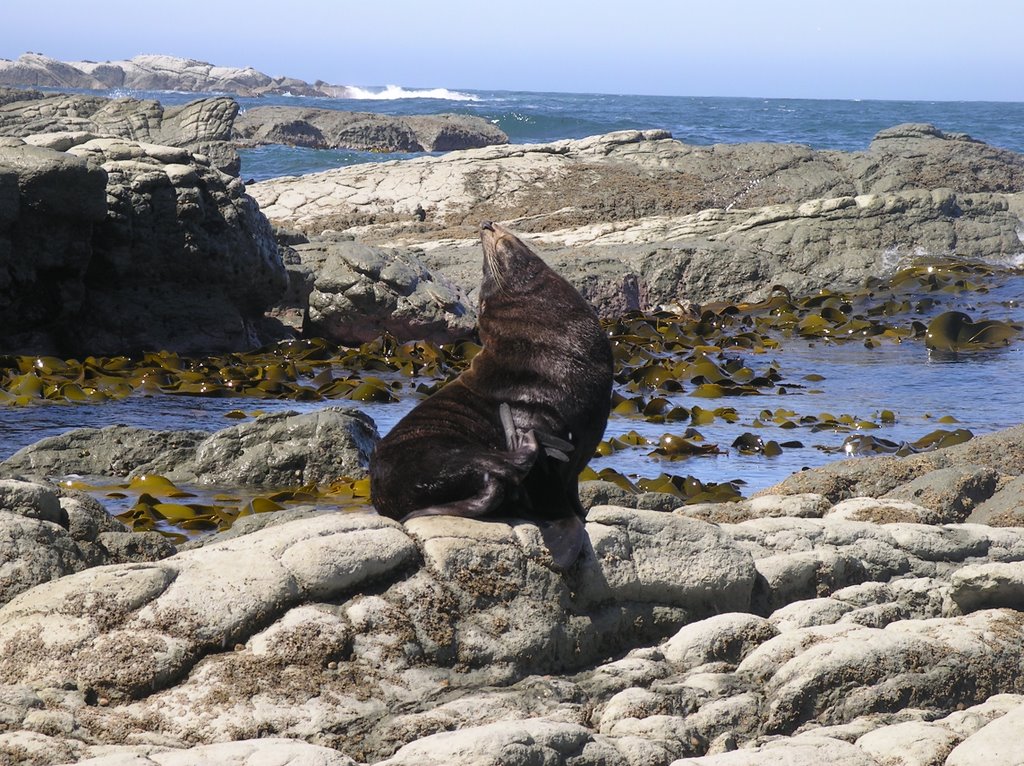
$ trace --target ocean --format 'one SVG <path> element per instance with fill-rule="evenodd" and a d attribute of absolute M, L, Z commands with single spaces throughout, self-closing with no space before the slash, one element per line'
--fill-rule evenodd
<path fill-rule="evenodd" d="M 878 131 L 900 123 L 915 122 L 931 123 L 946 132 L 966 133 L 982 142 L 1024 153 L 1024 103 L 789 99 L 689 97 L 489 91 L 413 90 L 390 87 L 364 90 L 365 99 L 323 99 L 280 96 L 255 99 L 238 98 L 243 109 L 259 106 L 284 105 L 357 111 L 369 111 L 397 115 L 455 113 L 479 116 L 502 128 L 512 143 L 540 143 L 630 129 L 666 129 L 679 141 L 700 145 L 761 141 L 805 144 L 815 149 L 864 150 Z M 275 146 L 242 150 L 243 178 L 258 180 L 284 175 L 297 175 L 347 165 L 415 155 L 385 155 L 337 150 L 317 150 Z M 168 101 L 193 99 L 195 94 L 145 94 Z"/>

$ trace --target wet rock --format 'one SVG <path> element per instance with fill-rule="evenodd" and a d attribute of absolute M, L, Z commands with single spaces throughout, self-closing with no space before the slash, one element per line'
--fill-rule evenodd
<path fill-rule="evenodd" d="M 343 476 L 364 476 L 369 456 L 378 437 L 373 421 L 360 411 L 342 407 L 327 407 L 301 415 L 291 411 L 271 414 L 211 434 L 201 431 L 160 431 L 122 426 L 76 429 L 54 437 L 48 437 L 15 453 L 0 465 L 0 473 L 7 475 L 29 475 L 47 478 L 73 474 L 130 477 L 148 474 L 166 475 L 174 481 L 189 483 L 276 487 L 298 486 L 310 483 L 325 484 Z"/>
<path fill-rule="evenodd" d="M 508 143 L 508 136 L 497 127 L 482 118 L 467 115 L 445 114 L 422 116 L 400 116 L 322 109 L 287 107 L 256 107 L 245 111 L 234 123 L 235 139 L 247 145 L 280 144 L 320 149 L 347 149 L 382 152 L 433 152 L 472 148 Z"/>
<path fill-rule="evenodd" d="M 581 502 L 584 508 L 589 508 L 600 505 L 614 505 L 622 507 L 635 507 L 637 495 L 611 482 L 594 480 L 596 481 L 582 481 L 579 485 L 579 493 Z"/>
<path fill-rule="evenodd" d="M 196 430 L 180 431 L 161 431 L 118 425 L 101 428 L 85 428 L 75 429 L 53 437 L 47 437 L 18 451 L 0 465 L 0 473 L 9 476 L 25 475 L 43 478 L 58 478 L 74 474 L 101 476 L 126 476 L 130 474 L 160 473 L 184 463 L 193 456 L 198 445 L 209 435 L 205 432 Z"/>
<path fill-rule="evenodd" d="M 397 250 L 385 250 L 341 239 L 320 239 L 315 243 L 294 246 L 304 263 L 315 264 L 304 329 L 307 333 L 344 344 L 357 345 L 388 333 L 401 342 L 409 340 L 428 340 L 441 343 L 468 336 L 476 325 L 476 314 L 463 292 L 444 278 L 435 277 L 412 252 Z"/>

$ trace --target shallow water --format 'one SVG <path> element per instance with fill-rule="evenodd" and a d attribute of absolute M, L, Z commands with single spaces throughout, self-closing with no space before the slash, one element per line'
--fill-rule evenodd
<path fill-rule="evenodd" d="M 653 477 L 663 473 L 694 476 L 704 482 L 739 481 L 744 495 L 774 484 L 794 472 L 841 458 L 844 440 L 859 433 L 896 442 L 913 442 L 936 430 L 970 429 L 975 435 L 1019 424 L 1024 418 L 1024 342 L 1019 336 L 1011 345 L 997 350 L 954 355 L 929 353 L 921 339 L 884 343 L 871 349 L 859 341 L 841 342 L 787 338 L 780 348 L 761 353 L 729 351 L 729 357 L 740 356 L 758 374 L 774 365 L 782 376 L 779 387 L 757 395 L 697 398 L 689 384 L 680 394 L 657 393 L 686 408 L 734 407 L 739 419 L 733 424 L 720 419 L 696 428 L 707 442 L 719 445 L 724 454 L 673 460 L 649 455 L 652 446 L 626 449 L 590 462 L 595 471 L 609 466 L 628 476 Z M 238 422 L 225 416 L 229 412 L 305 412 L 332 405 L 358 407 L 373 417 L 383 435 L 422 397 L 410 392 L 417 381 L 405 379 L 404 396 L 394 404 L 364 404 L 343 400 L 307 402 L 244 398 L 208 398 L 163 394 L 136 394 L 122 400 L 98 404 L 40 402 L 29 406 L 0 408 L 0 459 L 41 438 L 82 426 L 99 427 L 117 423 L 159 429 L 219 430 Z M 941 294 L 928 314 L 902 318 L 925 321 L 941 311 L 964 310 L 976 320 L 982 317 L 1024 323 L 1020 300 L 1024 293 L 1024 274 L 1014 272 L 985 293 Z M 814 430 L 808 425 L 789 429 L 772 423 L 754 424 L 763 411 L 782 408 L 797 413 L 788 419 L 798 423 L 801 416 L 844 415 L 879 426 L 857 430 Z M 651 423 L 641 417 L 612 415 L 605 438 L 635 432 L 654 441 L 666 433 L 683 434 L 687 423 Z M 804 446 L 784 449 L 778 456 L 746 455 L 729 446 L 744 432 L 782 443 L 798 441 Z M 894 422 L 882 422 L 882 410 L 892 411 Z M 821 380 L 807 380 L 808 376 L 824 376 Z"/>

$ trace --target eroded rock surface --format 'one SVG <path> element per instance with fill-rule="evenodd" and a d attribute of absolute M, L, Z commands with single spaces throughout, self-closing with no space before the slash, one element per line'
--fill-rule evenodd
<path fill-rule="evenodd" d="M 1019 427 L 927 455 L 855 459 L 803 473 L 712 522 L 708 505 L 663 512 L 605 505 L 590 508 L 583 557 L 568 574 L 553 573 L 534 525 L 427 516 L 404 526 L 370 514 L 293 512 L 157 561 L 108 564 L 101 556 L 62 563 L 59 555 L 102 535 L 95 518 L 36 484 L 0 481 L 0 517 L 77 532 L 39 540 L 35 547 L 56 557 L 0 607 L 0 758 L 28 763 L 175 764 L 213 757 L 255 763 L 258 739 L 277 757 L 303 763 L 640 765 L 707 764 L 931 763 L 1019 762 L 1024 750 L 1010 733 L 1024 714 L 1019 648 L 1024 638 L 1024 528 L 942 521 L 1012 485 L 1024 468 Z M 913 486 L 937 510 L 890 496 L 901 486 Z M 963 481 L 991 473 L 995 483 Z"/>
<path fill-rule="evenodd" d="M 257 107 L 244 111 L 234 123 L 235 140 L 245 145 L 280 144 L 319 149 L 342 148 L 381 152 L 439 152 L 509 143 L 507 135 L 494 125 L 480 117 L 454 114 L 395 116 L 372 113 L 290 107 Z"/>
<path fill-rule="evenodd" d="M 478 253 L 472 232 L 481 220 L 502 220 L 529 234 L 543 254 L 606 316 L 632 309 L 651 309 L 693 296 L 702 300 L 760 300 L 776 284 L 800 293 L 826 285 L 851 287 L 889 271 L 917 253 L 998 259 L 1021 249 L 1020 222 L 1024 207 L 1024 157 L 926 125 L 904 125 L 881 132 L 864 152 L 816 151 L 804 146 L 780 144 L 689 145 L 673 140 L 665 131 L 628 131 L 549 144 L 496 146 L 396 163 L 362 165 L 294 178 L 271 179 L 250 188 L 271 221 L 316 235 L 324 229 L 345 229 L 367 243 L 420 248 L 423 263 L 472 294 L 478 280 Z"/>
<path fill-rule="evenodd" d="M 285 292 L 286 272 L 270 226 L 240 181 L 212 167 L 207 159 L 183 149 L 118 138 L 97 138 L 86 132 L 44 135 L 46 148 L 10 138 L 0 148 L 0 321 L 3 325 L 2 348 L 6 352 L 116 355 L 136 350 L 169 349 L 195 353 L 252 348 L 266 339 L 263 312 Z"/>

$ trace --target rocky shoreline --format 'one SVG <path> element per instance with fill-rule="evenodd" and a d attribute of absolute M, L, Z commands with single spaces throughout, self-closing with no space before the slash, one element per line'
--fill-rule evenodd
<path fill-rule="evenodd" d="M 149 54 L 136 56 L 129 60 L 101 62 L 64 62 L 36 53 L 27 53 L 14 60 L 0 59 L 0 86 L 27 88 L 41 87 L 101 90 L 117 89 L 140 90 L 159 90 L 204 93 L 230 93 L 241 96 L 281 95 L 344 98 L 352 95 L 350 88 L 320 82 L 310 83 L 291 77 L 272 77 L 251 67 L 236 67 L 218 66 L 196 60 L 164 55 Z"/>
<path fill-rule="evenodd" d="M 92 499 L 32 477 L 112 465 L 134 474 L 179 466 L 195 480 L 231 474 L 230 464 L 269 467 L 258 481 L 277 482 L 272 465 L 294 465 L 292 457 L 245 454 L 256 445 L 280 444 L 272 429 L 321 428 L 310 414 L 285 427 L 280 415 L 255 420 L 241 454 L 227 434 L 207 438 L 219 448 L 187 446 L 193 436 L 89 429 L 28 448 L 1 465 L 0 538 L 5 565 L 0 613 L 0 763 L 171 764 L 276 756 L 294 763 L 368 764 L 533 763 L 629 765 L 708 764 L 933 764 L 1015 763 L 1021 752 L 1008 735 L 1024 715 L 1019 653 L 1024 634 L 1023 426 L 924 455 L 850 460 L 806 472 L 741 503 L 683 506 L 667 513 L 607 504 L 590 508 L 584 557 L 564 576 L 550 570 L 538 531 L 530 525 L 434 517 L 400 525 L 368 513 L 326 513 L 304 508 L 242 518 L 230 532 L 178 551 L 154 534 L 127 533 Z M 373 440 L 360 416 L 338 410 L 331 426 L 357 437 L 320 440 L 319 465 L 363 465 Z M 194 452 L 205 469 L 184 467 Z"/>
<path fill-rule="evenodd" d="M 546 764 L 624 766 L 796 764 L 1012 764 L 1024 757 L 1016 732 L 1024 719 L 1020 649 L 1024 638 L 1024 425 L 925 454 L 851 459 L 799 473 L 754 497 L 733 503 L 682 505 L 672 495 L 636 495 L 604 482 L 587 483 L 587 541 L 582 559 L 565 575 L 553 572 L 535 526 L 435 517 L 400 525 L 370 513 L 326 513 L 314 506 L 241 517 L 229 531 L 176 547 L 157 532 L 131 533 L 95 497 L 53 482 L 66 475 L 164 476 L 190 484 L 277 488 L 363 474 L 377 431 L 364 415 L 332 407 L 309 415 L 275 414 L 217 432 L 84 429 L 36 443 L 0 464 L 0 764 L 182 765 L 195 762 L 327 764 Z M 480 253 L 468 234 L 482 216 L 514 222 L 606 315 L 684 302 L 763 297 L 774 284 L 796 291 L 855 284 L 893 268 L 917 250 L 996 261 L 1021 252 L 1024 158 L 927 125 L 903 125 L 881 132 L 865 152 L 819 152 L 788 145 L 687 146 L 663 132 L 628 132 L 538 146 L 496 146 L 245 186 L 218 152 L 231 101 L 211 98 L 180 110 L 45 97 L 29 125 L 11 117 L 0 140 L 0 299 L 4 352 L 119 353 L 135 348 L 240 350 L 289 331 L 269 315 L 293 311 L 306 331 L 353 343 L 380 335 L 443 340 L 471 333 Z"/>

